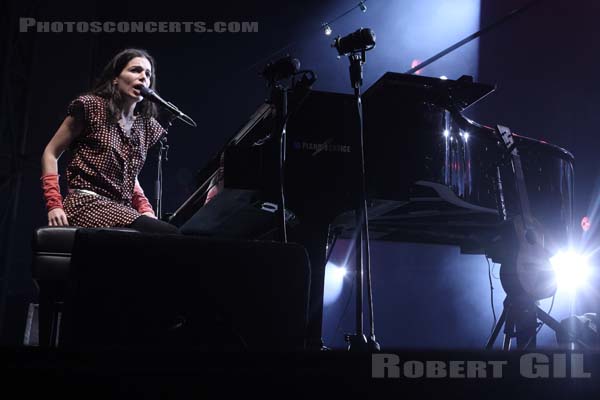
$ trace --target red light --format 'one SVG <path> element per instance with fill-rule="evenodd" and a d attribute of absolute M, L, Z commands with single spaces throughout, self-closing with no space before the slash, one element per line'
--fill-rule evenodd
<path fill-rule="evenodd" d="M 411 68 L 413 68 L 421 64 L 421 61 L 417 59 L 413 59 L 411 63 Z M 421 71 L 422 70 L 418 70 L 413 74 L 418 75 L 420 75 Z"/>
<path fill-rule="evenodd" d="M 591 226 L 591 222 L 589 218 L 590 217 L 584 216 L 581 221 L 581 226 L 583 230 L 587 232 L 590 228 Z"/>

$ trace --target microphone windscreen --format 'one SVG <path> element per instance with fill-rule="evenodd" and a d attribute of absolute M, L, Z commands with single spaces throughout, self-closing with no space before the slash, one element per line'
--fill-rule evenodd
<path fill-rule="evenodd" d="M 141 95 L 145 97 L 150 96 L 155 93 L 153 91 L 153 90 L 148 88 L 145 86 L 142 85 L 137 87 L 140 92 Z"/>
<path fill-rule="evenodd" d="M 261 74 L 264 77 L 269 80 L 277 80 L 284 79 L 291 76 L 299 71 L 300 67 L 300 61 L 296 58 L 291 58 L 289 55 L 272 63 L 267 64 Z"/>

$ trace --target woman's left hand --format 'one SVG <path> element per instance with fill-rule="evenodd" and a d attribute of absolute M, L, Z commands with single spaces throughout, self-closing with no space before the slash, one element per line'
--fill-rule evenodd
<path fill-rule="evenodd" d="M 151 211 L 147 212 L 141 214 L 152 218 L 157 219 L 156 215 L 152 212 Z"/>

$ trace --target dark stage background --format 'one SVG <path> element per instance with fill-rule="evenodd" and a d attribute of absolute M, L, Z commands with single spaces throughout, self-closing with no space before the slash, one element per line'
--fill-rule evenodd
<path fill-rule="evenodd" d="M 169 162 L 165 165 L 164 210 L 173 212 L 195 188 L 195 174 L 245 122 L 266 96 L 265 84 L 257 74 L 268 61 L 288 53 L 300 59 L 304 68 L 314 69 L 318 76 L 315 89 L 350 93 L 346 59 L 337 60 L 330 46 L 332 38 L 323 34 L 319 26 L 356 5 L 358 1 L 342 0 L 267 1 L 165 2 L 155 5 L 146 2 L 96 1 L 61 2 L 9 1 L 0 5 L 3 84 L 0 212 L 2 217 L 0 316 L 2 344 L 14 344 L 22 340 L 26 305 L 36 297 L 29 275 L 31 230 L 47 222 L 39 185 L 39 160 L 44 147 L 63 119 L 70 100 L 88 89 L 93 78 L 116 51 L 128 47 L 145 48 L 157 59 L 158 91 L 199 123 L 195 130 L 176 122 L 169 132 Z M 470 118 L 487 125 L 505 124 L 520 134 L 554 143 L 571 151 L 576 159 L 576 225 L 584 215 L 592 215 L 598 196 L 600 101 L 600 43 L 597 39 L 600 4 L 589 0 L 544 0 L 530 10 L 422 71 L 422 75 L 457 77 L 467 73 L 482 82 L 497 84 L 498 90 L 466 112 Z M 486 262 L 483 256 L 461 256 L 457 249 L 441 246 L 382 243 L 373 245 L 376 319 L 383 345 L 398 347 L 482 347 L 492 323 Z M 332 25 L 334 33 L 344 35 L 362 26 L 372 28 L 378 35 L 378 46 L 368 54 L 365 69 L 365 90 L 386 71 L 406 72 L 414 59 L 423 60 L 522 5 L 527 1 L 369 0 L 366 14 L 356 9 Z M 127 33 L 18 33 L 18 17 L 31 17 L 46 21 L 259 21 L 258 33 Z M 338 300 L 325 307 L 325 341 L 334 346 L 343 346 L 342 333 L 352 330 L 352 305 L 345 307 L 352 286 L 347 279 Z M 140 180 L 150 196 L 155 172 L 155 153 L 150 154 Z M 586 236 L 574 238 L 591 249 L 600 244 L 594 226 Z M 459 10 L 466 6 L 477 19 L 466 21 L 442 10 Z M 347 243 L 337 245 L 331 261 L 343 261 Z M 498 313 L 503 297 L 499 280 L 495 279 L 495 305 Z M 568 308 L 555 307 L 556 318 L 568 316 Z M 552 343 L 552 333 L 542 330 L 543 343 Z M 59 161 L 63 171 L 68 157 Z M 399 157 L 408 149 L 398 148 Z"/>

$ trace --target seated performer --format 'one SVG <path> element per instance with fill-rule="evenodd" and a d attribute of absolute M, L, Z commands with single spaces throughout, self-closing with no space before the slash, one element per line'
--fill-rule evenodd
<path fill-rule="evenodd" d="M 154 60 L 145 50 L 127 49 L 114 56 L 104 69 L 95 87 L 88 93 L 78 97 L 69 105 L 66 117 L 46 147 L 42 157 L 42 186 L 48 214 L 48 226 L 109 227 L 127 227 L 145 232 L 176 233 L 178 228 L 165 222 L 158 220 L 139 183 L 137 177 L 145 161 L 148 149 L 162 137 L 164 130 L 155 118 L 157 114 L 155 105 L 143 99 L 138 88 L 142 86 L 154 88 L 156 81 Z M 72 152 L 72 158 L 67 167 L 66 176 L 69 190 L 63 202 L 60 191 L 57 160 L 67 148 Z"/>

